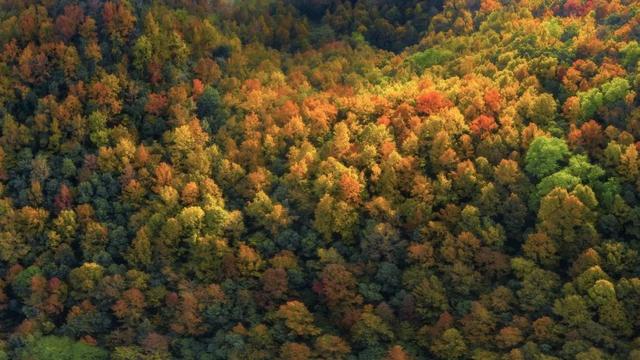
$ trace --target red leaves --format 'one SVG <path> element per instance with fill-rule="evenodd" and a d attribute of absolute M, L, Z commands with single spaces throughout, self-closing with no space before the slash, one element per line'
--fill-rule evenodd
<path fill-rule="evenodd" d="M 149 80 L 152 84 L 157 85 L 161 82 L 163 78 L 161 65 L 155 62 L 150 62 L 148 65 L 147 70 L 149 74 Z"/>
<path fill-rule="evenodd" d="M 103 11 L 103 19 L 108 33 L 112 40 L 112 41 L 123 42 L 133 30 L 136 20 L 135 16 L 132 13 L 121 1 L 116 3 L 109 1 L 105 3 Z"/>
<path fill-rule="evenodd" d="M 337 264 L 328 264 L 322 272 L 320 281 L 313 285 L 313 290 L 323 296 L 324 299 L 328 306 L 333 309 L 349 307 L 351 305 L 362 302 L 356 292 L 357 283 L 355 278 L 352 273 L 347 270 L 343 265 Z"/>
<path fill-rule="evenodd" d="M 157 166 L 155 170 L 156 186 L 160 187 L 170 185 L 172 181 L 173 177 L 173 168 L 169 164 L 162 162 Z"/>
<path fill-rule="evenodd" d="M 585 143 L 594 145 L 598 146 L 604 144 L 605 139 L 603 132 L 602 127 L 599 123 L 594 120 L 590 120 L 581 126 L 581 130 Z"/>
<path fill-rule="evenodd" d="M 167 351 L 169 347 L 169 337 L 159 334 L 155 332 L 151 332 L 146 336 L 142 342 L 143 348 L 150 352 Z"/>
<path fill-rule="evenodd" d="M 280 268 L 275 269 L 267 269 L 264 273 L 261 279 L 263 291 L 272 298 L 277 299 L 286 293 L 288 287 L 287 274 L 285 270 Z"/>
<path fill-rule="evenodd" d="M 203 322 L 198 310 L 199 302 L 195 295 L 188 291 L 182 291 L 180 297 L 179 312 L 176 317 L 175 321 L 171 324 L 170 328 L 178 334 L 199 335 L 205 332 L 206 330 L 202 323 Z"/>
<path fill-rule="evenodd" d="M 605 136 L 601 125 L 594 120 L 590 120 L 578 128 L 573 124 L 567 137 L 568 143 L 573 149 L 585 149 L 592 155 L 605 144 Z"/>
<path fill-rule="evenodd" d="M 119 98 L 121 89 L 120 87 L 119 80 L 115 75 L 105 75 L 99 80 L 92 83 L 89 89 L 89 93 L 92 100 L 98 105 L 102 107 L 104 111 L 107 111 L 113 114 L 116 114 L 120 112 L 122 108 L 122 104 Z"/>
<path fill-rule="evenodd" d="M 408 354 L 403 350 L 402 346 L 398 345 L 395 345 L 389 350 L 385 359 L 386 360 L 409 360 L 410 358 Z"/>
<path fill-rule="evenodd" d="M 481 3 L 480 8 L 480 12 L 485 13 L 489 13 L 497 10 L 501 8 L 502 6 L 499 0 L 482 0 Z"/>
<path fill-rule="evenodd" d="M 416 109 L 421 113 L 428 115 L 435 113 L 452 106 L 452 102 L 439 92 L 435 91 L 428 91 L 418 96 L 416 100 Z"/>
<path fill-rule="evenodd" d="M 391 121 L 389 117 L 385 115 L 384 115 L 377 119 L 377 124 L 381 125 L 388 126 L 391 124 Z"/>
<path fill-rule="evenodd" d="M 179 303 L 179 297 L 177 293 L 173 292 L 170 293 L 165 296 L 165 301 L 168 307 L 174 307 L 178 305 Z"/>
<path fill-rule="evenodd" d="M 564 13 L 568 16 L 573 16 L 582 17 L 588 14 L 594 7 L 594 2 L 591 0 L 567 0 L 563 7 Z"/>
<path fill-rule="evenodd" d="M 472 122 L 470 126 L 470 130 L 476 135 L 481 137 L 497 129 L 498 127 L 493 117 L 484 115 L 481 115 Z"/>
<path fill-rule="evenodd" d="M 65 210 L 71 208 L 72 204 L 72 195 L 70 190 L 64 183 L 60 188 L 59 192 L 54 199 L 54 203 L 59 212 L 60 211 Z"/>
<path fill-rule="evenodd" d="M 146 305 L 144 295 L 138 288 L 132 288 L 122 293 L 122 298 L 116 301 L 116 303 L 111 307 L 116 317 L 126 322 L 138 319 L 143 315 L 143 312 Z"/>
<path fill-rule="evenodd" d="M 77 5 L 67 5 L 64 10 L 64 13 L 57 18 L 55 25 L 57 31 L 62 35 L 65 40 L 68 40 L 74 36 L 77 32 L 84 17 L 84 13 L 81 7 Z"/>
<path fill-rule="evenodd" d="M 38 48 L 31 43 L 21 52 L 18 61 L 18 69 L 20 77 L 25 81 L 36 84 L 41 83 L 47 78 L 49 77 L 51 65 L 43 47 Z"/>
<path fill-rule="evenodd" d="M 149 113 L 154 115 L 159 116 L 164 112 L 168 104 L 168 100 L 166 95 L 153 93 L 149 95 L 148 100 L 145 106 L 145 111 Z"/>
<path fill-rule="evenodd" d="M 304 101 L 302 110 L 303 114 L 309 121 L 309 126 L 312 133 L 318 135 L 324 134 L 328 131 L 330 126 L 335 119 L 338 112 L 338 108 L 326 99 L 319 97 L 309 97 Z"/>
<path fill-rule="evenodd" d="M 193 79 L 192 84 L 192 91 L 194 98 L 197 98 L 204 92 L 205 88 L 205 87 L 202 81 L 198 79 Z"/>

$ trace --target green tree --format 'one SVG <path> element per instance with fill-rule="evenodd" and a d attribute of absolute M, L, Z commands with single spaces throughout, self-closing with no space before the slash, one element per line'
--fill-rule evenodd
<path fill-rule="evenodd" d="M 459 359 L 464 357 L 468 350 L 463 337 L 456 328 L 451 328 L 444 331 L 440 337 L 436 339 L 430 348 L 431 352 L 435 354 L 438 359 Z"/>
<path fill-rule="evenodd" d="M 525 157 L 525 170 L 532 175 L 538 178 L 542 178 L 551 174 L 559 170 L 563 161 L 567 159 L 570 153 L 567 145 L 564 140 L 553 137 L 537 137 L 530 144 Z"/>
<path fill-rule="evenodd" d="M 314 321 L 313 314 L 310 313 L 304 304 L 298 301 L 290 301 L 285 304 L 280 306 L 277 313 L 277 316 L 285 320 L 285 324 L 293 334 L 300 336 L 318 335 L 320 331 L 317 327 L 313 325 Z"/>
<path fill-rule="evenodd" d="M 88 345 L 82 342 L 77 342 L 65 337 L 51 336 L 47 336 L 36 339 L 32 342 L 28 343 L 20 353 L 21 359 L 46 360 L 85 360 L 90 359 L 94 360 L 109 359 L 109 353 L 104 349 L 97 347 Z"/>
<path fill-rule="evenodd" d="M 217 89 L 211 86 L 207 86 L 202 94 L 198 99 L 196 104 L 198 117 L 203 121 L 203 127 L 206 131 L 213 132 L 217 131 L 226 121 L 228 115 L 219 93 Z"/>

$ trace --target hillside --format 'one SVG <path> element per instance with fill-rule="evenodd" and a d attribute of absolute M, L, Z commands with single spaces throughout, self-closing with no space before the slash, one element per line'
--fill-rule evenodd
<path fill-rule="evenodd" d="M 0 0 L 0 359 L 63 360 L 266 359 L 301 360 L 553 359 L 605 360 L 640 359 L 640 99 L 640 2 L 633 0 L 453 0 L 438 1 L 301 0 Z"/>

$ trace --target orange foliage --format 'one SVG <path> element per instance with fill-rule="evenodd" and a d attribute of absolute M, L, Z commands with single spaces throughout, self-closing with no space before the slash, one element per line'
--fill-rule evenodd
<path fill-rule="evenodd" d="M 145 105 L 145 111 L 151 114 L 158 116 L 162 114 L 166 108 L 168 104 L 168 100 L 166 96 L 162 94 L 157 94 L 153 93 L 149 95 L 147 103 Z"/>
<path fill-rule="evenodd" d="M 349 174 L 347 173 L 343 173 L 340 178 L 339 182 L 339 186 L 341 194 L 343 200 L 355 203 L 359 203 L 360 199 L 361 186 L 359 181 Z"/>
<path fill-rule="evenodd" d="M 499 91 L 496 89 L 490 89 L 485 92 L 484 96 L 484 100 L 485 104 L 489 109 L 490 110 L 494 112 L 498 112 L 500 110 L 501 106 L 501 97 Z"/>
<path fill-rule="evenodd" d="M 476 136 L 480 136 L 482 137 L 492 132 L 498 128 L 498 127 L 493 117 L 484 115 L 480 115 L 480 116 L 473 120 L 470 125 L 470 129 Z"/>
<path fill-rule="evenodd" d="M 122 2 L 118 1 L 115 3 L 111 1 L 107 1 L 104 5 L 103 12 L 103 19 L 108 33 L 112 41 L 123 42 L 130 35 L 134 28 L 136 19 L 129 8 Z"/>
<path fill-rule="evenodd" d="M 71 208 L 72 204 L 72 195 L 70 190 L 67 185 L 64 184 L 60 187 L 59 191 L 54 200 L 56 207 L 59 211 Z"/>
<path fill-rule="evenodd" d="M 57 31 L 62 35 L 65 40 L 67 40 L 74 36 L 77 32 L 84 17 L 84 13 L 81 7 L 77 5 L 67 5 L 64 9 L 64 13 L 57 18 L 55 23 Z"/>
<path fill-rule="evenodd" d="M 452 106 L 452 102 L 439 92 L 435 91 L 426 91 L 417 97 L 416 102 L 416 108 L 418 112 L 428 115 L 435 113 Z"/>

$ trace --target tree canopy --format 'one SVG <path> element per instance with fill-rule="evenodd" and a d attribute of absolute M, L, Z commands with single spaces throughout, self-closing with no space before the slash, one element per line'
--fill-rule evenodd
<path fill-rule="evenodd" d="M 0 359 L 243 360 L 608 359 L 640 359 L 640 100 L 640 2 L 633 0 L 391 0 L 154 0 L 2 0 L 0 10 Z"/>

